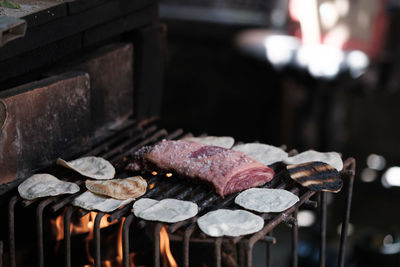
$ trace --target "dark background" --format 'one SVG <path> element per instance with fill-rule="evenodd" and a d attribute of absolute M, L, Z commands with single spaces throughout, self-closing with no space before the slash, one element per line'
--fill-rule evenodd
<path fill-rule="evenodd" d="M 399 187 L 384 187 L 380 181 L 387 168 L 400 165 L 400 109 L 399 28 L 399 7 L 388 2 L 384 14 L 388 24 L 378 55 L 370 60 L 369 68 L 360 77 L 354 78 L 344 71 L 332 79 L 316 78 L 306 71 L 289 65 L 279 69 L 275 68 L 265 57 L 262 50 L 249 53 L 234 43 L 239 34 L 249 29 L 266 30 L 285 30 L 286 24 L 279 27 L 270 22 L 272 4 L 255 7 L 261 2 L 241 1 L 227 1 L 219 5 L 204 1 L 182 2 L 167 0 L 161 2 L 160 14 L 168 29 L 168 42 L 166 60 L 162 118 L 166 128 L 181 128 L 194 134 L 225 135 L 232 136 L 238 141 L 250 142 L 257 141 L 274 145 L 287 144 L 289 149 L 296 148 L 300 151 L 312 148 L 322 151 L 339 151 L 345 158 L 351 156 L 357 159 L 357 172 L 350 220 L 352 229 L 348 245 L 346 266 L 400 266 L 400 252 L 399 248 L 400 218 L 399 206 L 400 198 Z M 238 8 L 266 13 L 265 21 L 251 22 L 219 21 L 210 15 L 200 20 L 193 14 L 176 14 L 169 8 L 179 6 L 229 10 Z M 344 194 L 330 195 L 328 219 L 328 266 L 336 266 L 338 231 L 342 211 Z M 318 227 L 314 226 L 300 228 L 300 266 L 312 266 L 318 263 Z M 288 257 L 289 232 L 281 226 L 278 236 L 278 243 L 274 249 L 274 263 L 283 266 L 282 258 Z M 370 169 L 367 164 L 367 157 L 373 153 L 382 156 L 386 162 L 382 170 Z M 279 1 L 273 4 L 285 9 L 287 3 Z M 261 255 L 256 263 L 262 265 L 264 259 Z M 390 247 L 394 250 L 390 253 L 382 252 Z M 263 256 L 264 251 L 262 247 L 258 250 Z M 260 47 L 249 47 L 251 51 Z"/>

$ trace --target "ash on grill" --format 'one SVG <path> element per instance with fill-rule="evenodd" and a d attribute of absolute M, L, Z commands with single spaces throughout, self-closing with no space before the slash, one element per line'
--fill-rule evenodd
<path fill-rule="evenodd" d="M 23 200 L 16 194 L 9 199 L 9 259 L 11 267 L 16 267 L 16 231 L 14 218 L 17 204 L 21 204 L 24 208 L 35 207 L 36 220 L 37 258 L 39 267 L 45 266 L 46 253 L 44 224 L 46 220 L 62 213 L 64 217 L 58 216 L 58 225 L 63 227 L 63 234 L 55 238 L 61 241 L 64 252 L 64 266 L 71 267 L 76 250 L 72 250 L 73 236 L 71 232 L 71 227 L 74 223 L 75 218 L 92 217 L 91 224 L 94 244 L 93 263 L 96 267 L 102 266 L 102 248 L 105 231 L 100 230 L 106 220 L 116 232 L 120 231 L 118 242 L 123 244 L 119 251 L 119 257 L 117 261 L 123 266 L 132 266 L 133 256 L 130 245 L 137 235 L 136 230 L 144 227 L 147 232 L 151 231 L 154 258 L 153 265 L 160 266 L 161 258 L 160 249 L 164 249 L 169 244 L 164 239 L 160 246 L 160 237 L 165 238 L 167 231 L 171 240 L 182 242 L 182 261 L 177 264 L 184 266 L 190 266 L 192 257 L 190 251 L 191 245 L 208 243 L 213 246 L 215 266 L 221 266 L 222 262 L 242 266 L 252 266 L 252 253 L 254 244 L 259 241 L 267 242 L 267 266 L 271 264 L 271 245 L 276 242 L 276 238 L 272 236 L 273 229 L 282 222 L 291 227 L 292 235 L 291 253 L 293 266 L 297 266 L 297 252 L 298 238 L 297 211 L 301 205 L 315 208 L 320 207 L 321 223 L 320 265 L 325 266 L 326 232 L 326 217 L 327 209 L 325 192 L 321 192 L 318 203 L 309 199 L 316 193 L 300 186 L 290 179 L 284 167 L 279 163 L 272 166 L 276 174 L 273 180 L 262 187 L 285 189 L 299 196 L 300 201 L 286 211 L 278 213 L 265 213 L 260 215 L 265 221 L 264 227 L 257 233 L 245 236 L 212 238 L 204 235 L 198 228 L 196 222 L 199 217 L 209 211 L 224 208 L 235 209 L 234 199 L 238 193 L 232 194 L 223 199 L 203 185 L 197 185 L 174 175 L 159 175 L 155 173 L 147 175 L 148 189 L 146 194 L 142 196 L 159 200 L 166 198 L 194 201 L 199 207 L 199 213 L 196 217 L 177 223 L 169 224 L 150 222 L 135 218 L 131 212 L 132 202 L 113 212 L 106 214 L 101 212 L 95 213 L 72 206 L 70 202 L 82 192 L 73 195 L 42 198 L 30 201 Z M 169 134 L 165 129 L 158 129 L 152 118 L 141 122 L 130 121 L 116 133 L 106 138 L 91 150 L 83 155 L 100 156 L 108 160 L 116 167 L 117 177 L 126 177 L 130 175 L 125 169 L 131 154 L 143 146 L 151 144 L 162 139 L 173 139 L 186 137 L 181 129 Z M 350 212 L 351 198 L 355 164 L 354 159 L 350 158 L 344 162 L 344 168 L 341 175 L 347 185 L 345 213 L 343 217 L 341 240 L 339 250 L 339 266 L 343 266 L 345 242 Z M 70 171 L 56 167 L 45 170 L 65 180 L 75 182 L 83 188 L 83 179 Z M 232 250 L 231 253 L 225 253 L 225 249 Z M 288 154 L 296 154 L 295 149 Z M 0 254 L 2 251 L 2 245 L 0 241 Z"/>

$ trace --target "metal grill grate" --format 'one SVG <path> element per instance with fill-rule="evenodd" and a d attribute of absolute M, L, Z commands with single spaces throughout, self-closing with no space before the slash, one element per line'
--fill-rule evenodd
<path fill-rule="evenodd" d="M 282 222 L 289 225 L 292 230 L 292 265 L 297 267 L 297 251 L 298 237 L 297 214 L 298 209 L 301 205 L 305 205 L 321 209 L 321 223 L 320 266 L 325 266 L 326 226 L 326 193 L 320 193 L 319 203 L 309 200 L 316 192 L 303 188 L 292 181 L 281 164 L 274 164 L 272 167 L 276 173 L 274 179 L 262 187 L 286 189 L 299 196 L 300 201 L 286 211 L 279 213 L 265 213 L 260 215 L 265 221 L 264 228 L 255 234 L 231 238 L 227 237 L 215 238 L 208 237 L 201 233 L 196 224 L 198 217 L 209 211 L 221 208 L 235 208 L 234 199 L 238 193 L 231 194 L 222 200 L 214 191 L 202 185 L 198 185 L 175 175 L 169 178 L 159 175 L 145 175 L 149 188 L 144 196 L 160 200 L 166 198 L 173 198 L 192 201 L 199 205 L 199 215 L 185 221 L 172 224 L 155 223 L 154 232 L 154 266 L 160 266 L 160 232 L 163 226 L 167 226 L 171 239 L 182 242 L 183 263 L 178 265 L 189 266 L 190 242 L 206 242 L 214 245 L 215 259 L 215 266 L 221 266 L 221 247 L 223 242 L 229 242 L 239 247 L 239 266 L 252 266 L 252 250 L 255 243 L 259 241 L 267 241 L 267 256 L 270 252 L 270 246 L 277 241 L 272 235 L 272 230 Z M 122 128 L 109 135 L 81 156 L 89 155 L 100 156 L 110 161 L 116 168 L 117 177 L 126 177 L 131 175 L 125 169 L 133 152 L 145 145 L 151 144 L 162 139 L 175 139 L 185 136 L 183 131 L 179 130 L 169 133 L 164 129 L 159 129 L 154 123 L 154 118 L 140 122 L 130 121 Z M 20 202 L 24 208 L 36 204 L 36 223 L 38 266 L 44 267 L 44 234 L 43 230 L 44 210 L 55 213 L 65 208 L 64 221 L 64 241 L 65 253 L 64 266 L 71 267 L 71 236 L 70 229 L 72 214 L 82 217 L 90 211 L 78 208 L 69 204 L 82 192 L 72 195 L 51 197 L 30 201 L 22 200 L 18 194 L 10 198 L 9 205 L 9 233 L 10 267 L 16 267 L 15 246 L 15 205 Z M 107 220 L 111 222 L 117 220 L 122 224 L 123 266 L 129 267 L 129 240 L 133 235 L 130 230 L 133 223 L 145 226 L 147 222 L 134 217 L 131 212 L 132 202 L 119 209 L 108 214 Z M 341 173 L 344 180 L 348 180 L 347 196 L 340 247 L 339 266 L 343 266 L 345 240 L 350 212 L 351 198 L 355 164 L 354 159 L 350 158 L 344 162 L 344 169 Z M 94 222 L 94 241 L 95 245 L 94 266 L 101 267 L 101 242 L 100 221 L 107 213 L 98 212 Z M 44 171 L 51 173 L 64 180 L 72 181 L 83 187 L 83 179 L 79 180 L 68 170 L 54 166 Z M 288 154 L 298 153 L 294 150 Z M 266 264 L 270 265 L 270 259 Z"/>

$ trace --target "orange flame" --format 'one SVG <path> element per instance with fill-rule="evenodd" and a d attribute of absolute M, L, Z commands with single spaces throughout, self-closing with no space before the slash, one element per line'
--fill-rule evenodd
<path fill-rule="evenodd" d="M 160 251 L 163 257 L 163 266 L 166 267 L 169 265 L 169 266 L 173 267 L 177 267 L 177 264 L 171 252 L 170 247 L 169 237 L 166 229 L 166 225 L 161 228 L 160 235 Z"/>
<path fill-rule="evenodd" d="M 118 235 L 117 248 L 117 257 L 116 259 L 120 266 L 121 264 L 122 266 L 123 255 L 122 238 L 123 231 L 123 227 L 126 217 L 122 218 Z"/>
<path fill-rule="evenodd" d="M 134 261 L 135 253 L 133 252 L 129 254 L 130 263 L 130 267 L 135 267 Z"/>
<path fill-rule="evenodd" d="M 88 233 L 85 239 L 85 246 L 86 252 L 88 259 L 91 264 L 87 265 L 84 265 L 84 267 L 89 267 L 93 266 L 94 262 L 94 258 L 90 255 L 90 243 L 94 237 L 93 228 L 94 230 L 94 223 L 97 213 L 92 211 L 80 218 L 79 222 L 75 223 L 71 222 L 70 231 L 71 235 L 74 235 Z M 50 220 L 56 241 L 58 241 L 56 248 L 57 251 L 60 241 L 64 239 L 64 212 L 57 217 L 56 219 Z M 118 266 L 122 266 L 122 228 L 125 218 L 123 218 L 120 229 L 118 235 L 118 255 L 115 261 L 117 264 L 113 264 L 114 261 L 107 260 L 103 262 L 103 266 L 108 267 Z M 118 219 L 110 223 L 107 219 L 110 216 L 108 215 L 103 216 L 100 222 L 100 228 L 104 228 L 114 224 L 118 222 Z"/>

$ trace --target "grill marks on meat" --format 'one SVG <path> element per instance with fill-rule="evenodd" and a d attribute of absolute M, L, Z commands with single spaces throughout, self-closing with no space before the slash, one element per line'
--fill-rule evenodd
<path fill-rule="evenodd" d="M 338 192 L 342 189 L 343 182 L 338 171 L 332 166 L 328 164 L 321 162 L 311 162 L 307 163 L 293 165 L 287 165 L 287 169 L 289 173 L 291 178 L 303 186 L 308 188 L 314 191 L 321 191 Z"/>
<path fill-rule="evenodd" d="M 261 163 L 241 152 L 214 146 L 209 146 L 194 142 L 181 140 L 177 141 L 163 140 L 150 149 L 148 148 L 139 151 L 130 167 L 135 170 L 143 169 L 148 163 L 156 165 L 157 167 L 166 171 L 172 171 L 190 178 L 196 178 L 202 181 L 212 184 L 219 195 L 223 197 L 228 194 L 264 184 L 272 179 L 274 175 L 274 171 Z"/>

